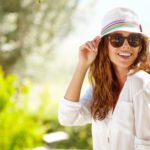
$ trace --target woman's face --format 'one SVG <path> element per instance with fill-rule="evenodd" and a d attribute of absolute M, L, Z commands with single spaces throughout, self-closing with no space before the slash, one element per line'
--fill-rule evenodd
<path fill-rule="evenodd" d="M 108 46 L 109 57 L 115 68 L 122 69 L 129 69 L 129 68 L 134 62 L 137 57 L 139 52 L 140 52 L 141 48 L 141 44 L 139 45 L 138 43 L 140 41 L 135 41 L 139 39 L 136 39 L 135 34 L 133 35 L 134 34 L 130 32 L 120 31 L 116 31 L 118 32 L 111 33 L 110 37 L 108 36 L 109 39 Z M 131 41 L 137 46 L 130 46 L 130 44 L 128 42 L 127 38 L 125 39 L 122 45 L 121 46 L 119 45 L 116 46 L 115 42 L 116 40 L 120 40 L 120 36 L 120 35 L 124 37 L 127 37 L 130 35 L 130 39 L 129 37 L 128 39 Z M 111 43 L 111 41 L 114 42 L 114 46 L 113 43 Z M 137 42 L 137 43 L 135 43 L 133 42 Z M 115 36 L 118 35 L 119 35 L 119 36 Z M 137 33 L 136 35 L 138 35 Z"/>

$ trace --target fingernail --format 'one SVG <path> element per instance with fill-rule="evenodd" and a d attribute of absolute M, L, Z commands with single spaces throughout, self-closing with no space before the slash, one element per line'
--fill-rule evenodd
<path fill-rule="evenodd" d="M 98 36 L 96 39 L 97 40 L 98 40 L 102 39 Z"/>

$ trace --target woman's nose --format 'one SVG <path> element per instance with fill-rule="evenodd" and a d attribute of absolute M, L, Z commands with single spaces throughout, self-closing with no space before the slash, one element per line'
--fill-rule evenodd
<path fill-rule="evenodd" d="M 127 40 L 126 38 L 123 44 L 122 48 L 126 50 L 126 49 L 129 50 L 130 48 L 130 46 Z"/>

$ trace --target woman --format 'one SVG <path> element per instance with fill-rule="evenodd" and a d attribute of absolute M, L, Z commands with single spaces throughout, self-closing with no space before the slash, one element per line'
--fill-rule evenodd
<path fill-rule="evenodd" d="M 96 150 L 150 150 L 150 76 L 148 72 L 150 72 L 150 57 L 148 46 L 148 36 L 142 32 L 141 26 L 138 20 L 138 16 L 131 9 L 119 7 L 108 12 L 105 16 L 102 23 L 101 36 L 97 36 L 94 40 L 87 42 L 80 47 L 79 52 L 79 60 L 74 74 L 64 98 L 60 101 L 59 110 L 59 120 L 62 125 L 83 125 L 88 123 L 92 123 L 93 149 Z M 90 72 L 91 85 L 82 98 L 80 95 L 82 84 L 88 68 L 90 68 Z"/>

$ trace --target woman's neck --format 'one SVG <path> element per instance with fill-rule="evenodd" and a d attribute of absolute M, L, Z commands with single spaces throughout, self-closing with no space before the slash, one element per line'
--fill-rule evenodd
<path fill-rule="evenodd" d="M 127 78 L 128 71 L 130 70 L 126 69 L 122 68 L 124 69 L 115 69 L 116 74 L 120 87 L 120 91 L 122 89 Z"/>

